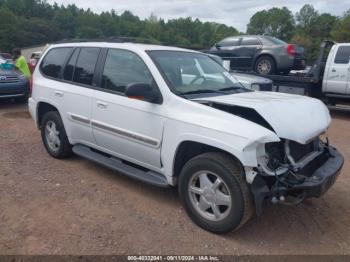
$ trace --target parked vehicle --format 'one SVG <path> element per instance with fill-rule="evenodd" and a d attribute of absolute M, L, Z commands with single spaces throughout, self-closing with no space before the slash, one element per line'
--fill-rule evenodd
<path fill-rule="evenodd" d="M 239 228 L 255 213 L 261 214 L 263 200 L 290 204 L 297 203 L 308 197 L 319 197 L 327 191 L 337 178 L 344 161 L 341 154 L 320 137 L 329 127 L 331 120 L 328 110 L 321 101 L 307 97 L 269 92 L 255 92 L 245 88 L 221 66 L 204 54 L 185 49 L 127 43 L 88 42 L 84 43 L 68 43 L 51 46 L 43 55 L 34 71 L 32 96 L 29 100 L 29 110 L 41 133 L 43 143 L 48 153 L 54 158 L 66 158 L 71 152 L 106 166 L 130 177 L 161 187 L 177 186 L 186 211 L 196 224 L 207 230 L 217 233 L 223 233 Z"/>
<path fill-rule="evenodd" d="M 320 48 L 319 57 L 311 69 L 304 72 L 297 72 L 293 75 L 284 76 L 280 75 L 269 75 L 264 77 L 271 79 L 276 87 L 276 91 L 306 95 L 320 99 L 326 103 L 332 105 L 339 103 L 348 103 L 350 100 L 350 43 L 337 43 L 330 41 L 322 41 Z"/>
<path fill-rule="evenodd" d="M 28 81 L 25 76 L 21 74 L 18 70 L 15 69 L 13 64 L 8 61 L 0 59 L 0 98 L 14 98 L 18 102 L 23 102 L 27 101 L 29 90 L 29 85 Z"/>
<path fill-rule="evenodd" d="M 243 73 L 231 72 L 231 76 L 232 74 L 237 80 L 237 81 L 245 87 L 249 89 L 255 90 L 258 91 L 272 91 L 273 89 L 273 81 L 267 78 L 262 77 Z M 207 55 L 211 58 L 226 69 L 230 71 L 229 64 L 227 68 L 222 58 L 216 55 L 209 54 Z"/>
<path fill-rule="evenodd" d="M 12 55 L 8 53 L 0 53 L 0 59 L 8 61 L 12 61 Z"/>
<path fill-rule="evenodd" d="M 228 37 L 216 44 L 210 49 L 209 53 L 217 55 L 221 57 L 225 60 L 230 60 L 231 70 L 241 70 L 254 71 L 258 74 L 264 75 L 268 75 L 276 73 L 288 74 L 290 70 L 301 70 L 305 68 L 306 62 L 304 55 L 304 50 L 301 46 L 287 43 L 279 39 L 270 36 L 252 35 L 245 35 L 243 36 Z"/>
<path fill-rule="evenodd" d="M 257 91 L 273 91 L 273 81 L 267 78 L 258 76 L 255 76 L 243 73 L 231 73 L 243 86 L 249 89 Z"/>

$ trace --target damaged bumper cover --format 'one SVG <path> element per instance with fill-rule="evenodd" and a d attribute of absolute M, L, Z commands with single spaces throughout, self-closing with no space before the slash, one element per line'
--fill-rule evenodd
<path fill-rule="evenodd" d="M 298 183 L 285 185 L 278 179 L 274 185 L 269 184 L 262 175 L 257 175 L 251 185 L 251 190 L 255 198 L 256 210 L 258 215 L 261 213 L 264 200 L 274 198 L 279 200 L 281 196 L 284 197 L 290 195 L 298 195 L 302 196 L 302 199 L 316 197 L 321 197 L 335 182 L 341 170 L 344 163 L 344 158 L 334 147 L 327 146 L 322 154 L 321 154 L 302 169 L 297 172 L 293 173 L 293 176 L 302 178 Z"/>
<path fill-rule="evenodd" d="M 329 153 L 329 157 L 327 161 L 320 167 L 309 177 L 305 178 L 304 182 L 300 184 L 295 185 L 291 190 L 301 190 L 305 193 L 305 197 L 320 197 L 333 185 L 337 178 L 341 170 L 344 163 L 344 159 L 342 155 L 334 148 L 328 148 Z"/>

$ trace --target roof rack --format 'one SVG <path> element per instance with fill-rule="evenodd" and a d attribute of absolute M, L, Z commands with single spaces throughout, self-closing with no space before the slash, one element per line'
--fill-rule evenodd
<path fill-rule="evenodd" d="M 150 39 L 138 37 L 110 37 L 108 38 L 86 39 L 64 39 L 56 42 L 53 44 L 73 43 L 93 42 L 101 42 L 120 43 L 136 43 L 151 44 L 155 44 L 155 41 Z M 160 42 L 156 44 L 163 44 Z"/>

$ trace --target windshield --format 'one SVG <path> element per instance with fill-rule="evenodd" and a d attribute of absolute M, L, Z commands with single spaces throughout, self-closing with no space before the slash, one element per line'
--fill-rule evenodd
<path fill-rule="evenodd" d="M 244 88 L 235 78 L 220 65 L 206 54 L 177 51 L 148 51 L 148 53 L 157 66 L 171 89 L 175 94 L 182 95 L 207 94 L 228 94 L 244 92 L 248 92 L 250 90 Z"/>

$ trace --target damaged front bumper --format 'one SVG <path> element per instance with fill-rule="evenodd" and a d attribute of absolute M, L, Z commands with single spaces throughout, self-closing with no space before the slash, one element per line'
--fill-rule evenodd
<path fill-rule="evenodd" d="M 320 197 L 334 184 L 342 168 L 344 161 L 343 156 L 334 148 L 327 145 L 324 145 L 322 154 L 320 154 L 301 169 L 299 170 L 290 170 L 284 174 L 276 176 L 268 177 L 258 173 L 255 177 L 251 184 L 251 190 L 254 196 L 257 214 L 261 213 L 264 200 L 269 199 L 274 203 L 291 203 L 285 200 L 289 198 L 289 197 L 301 200 L 294 203 L 300 203 L 304 198 Z M 270 179 L 275 177 L 275 180 Z"/>
<path fill-rule="evenodd" d="M 295 185 L 292 189 L 294 191 L 303 191 L 306 197 L 320 197 L 333 185 L 337 178 L 342 168 L 344 161 L 343 156 L 334 148 L 328 148 L 328 152 L 329 156 L 328 160 L 313 173 L 311 177 L 306 177 L 303 183 Z"/>

